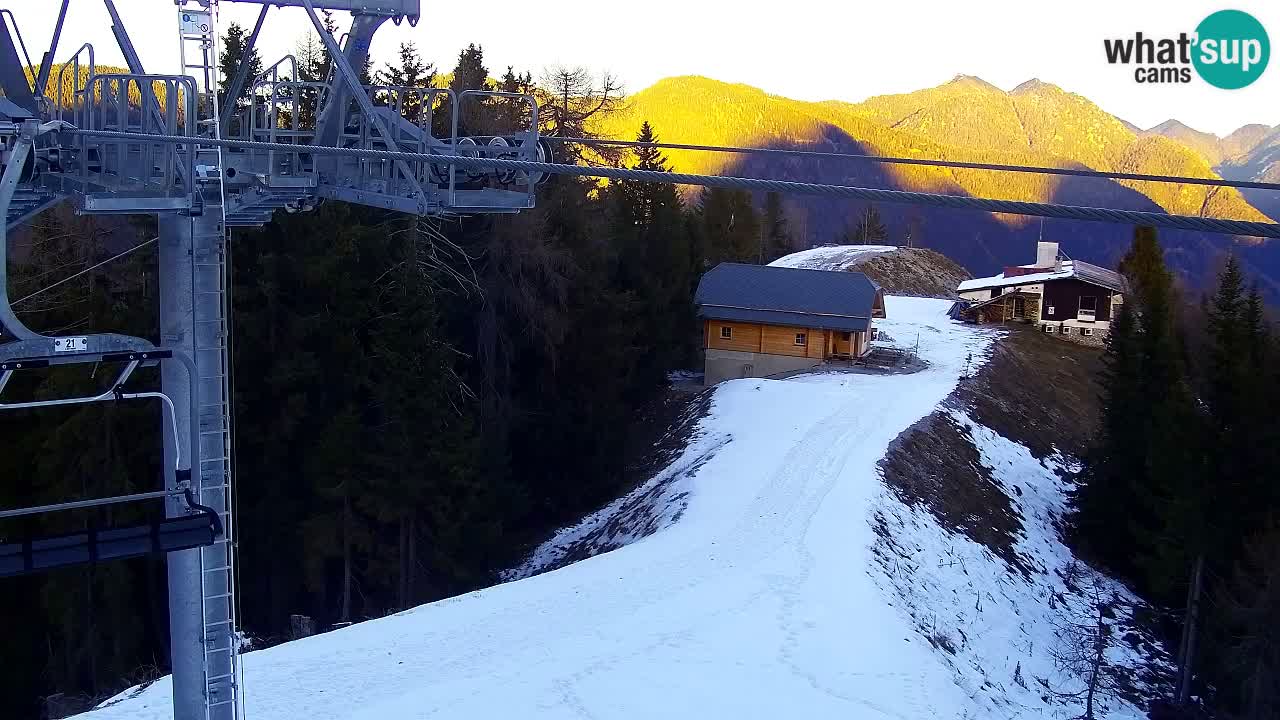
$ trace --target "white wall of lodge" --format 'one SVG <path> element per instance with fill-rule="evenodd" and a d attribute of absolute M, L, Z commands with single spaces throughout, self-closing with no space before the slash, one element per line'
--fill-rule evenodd
<path fill-rule="evenodd" d="M 1043 283 L 1036 283 L 1036 284 L 989 288 L 964 291 L 959 293 L 960 297 L 964 299 L 973 301 L 980 302 L 992 299 L 1002 294 L 1015 290 L 1019 290 L 1032 293 L 1043 294 Z"/>

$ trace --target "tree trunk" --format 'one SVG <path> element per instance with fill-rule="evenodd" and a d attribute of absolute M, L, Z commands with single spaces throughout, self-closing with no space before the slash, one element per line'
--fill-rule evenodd
<path fill-rule="evenodd" d="M 416 549 L 417 532 L 416 531 L 416 512 L 411 510 L 409 518 L 408 547 L 409 554 L 408 565 L 407 595 L 409 604 L 415 603 L 415 582 L 417 566 Z"/>
<path fill-rule="evenodd" d="M 343 566 L 342 599 L 340 619 L 343 622 L 350 622 L 350 608 L 352 577 L 350 501 L 349 495 L 344 489 L 343 502 L 342 533 L 343 553 Z"/>
<path fill-rule="evenodd" d="M 1196 649 L 1196 641 L 1200 599 L 1203 583 L 1204 555 L 1202 551 L 1197 555 L 1192 568 L 1180 656 L 1179 680 L 1176 700 L 1178 705 L 1185 705 L 1189 699 L 1193 674 L 1193 662 Z"/>
<path fill-rule="evenodd" d="M 1105 654 L 1108 643 L 1108 629 L 1105 622 L 1105 607 L 1095 593 L 1095 602 L 1098 615 L 1097 619 L 1094 655 L 1091 666 L 1086 698 L 1085 720 L 1094 720 L 1094 701 L 1103 663 L 1105 662 Z"/>
<path fill-rule="evenodd" d="M 1263 660 L 1263 655 L 1260 651 L 1255 659 L 1253 675 L 1249 692 L 1248 709 L 1246 716 L 1247 720 L 1260 720 L 1264 717 L 1261 711 L 1263 690 L 1264 684 L 1269 681 L 1265 672 Z"/>
<path fill-rule="evenodd" d="M 408 576 L 409 572 L 408 563 L 408 533 L 409 527 L 407 513 L 402 513 L 399 522 L 399 571 L 398 594 L 398 608 L 402 610 L 408 607 L 407 603 L 408 589 Z"/>

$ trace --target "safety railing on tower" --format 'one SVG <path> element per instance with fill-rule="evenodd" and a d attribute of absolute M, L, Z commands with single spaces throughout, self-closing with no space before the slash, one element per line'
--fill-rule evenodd
<path fill-rule="evenodd" d="M 90 79 L 96 75 L 95 53 L 92 44 L 86 42 L 59 68 L 53 99 L 55 111 L 54 116 L 60 121 L 74 124 L 77 119 L 75 112 L 89 103 L 87 92 Z M 81 57 L 87 54 L 88 64 L 81 66 Z M 71 69 L 70 83 L 68 86 L 66 74 Z"/>
<path fill-rule="evenodd" d="M 137 136 L 125 139 L 71 136 L 66 162 L 56 174 L 63 182 L 64 190 L 74 189 L 85 194 L 85 209 L 97 212 L 137 212 L 152 209 L 183 209 L 192 207 L 196 190 L 192 179 L 198 175 L 196 145 L 197 94 L 194 81 L 189 76 L 106 73 L 92 75 L 83 87 L 75 88 L 68 107 L 62 109 L 62 117 L 73 117 L 72 124 L 81 129 L 123 132 Z M 150 141 L 148 134 L 192 137 L 192 144 Z"/>

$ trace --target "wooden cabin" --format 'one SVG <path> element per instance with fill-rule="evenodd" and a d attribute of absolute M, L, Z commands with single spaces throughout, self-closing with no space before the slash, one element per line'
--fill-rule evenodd
<path fill-rule="evenodd" d="M 851 360 L 868 353 L 873 332 L 872 319 L 885 317 L 883 291 L 861 273 L 722 263 L 703 276 L 694 299 L 702 322 L 705 359 L 705 381 L 708 385 L 735 378 L 764 377 L 810 368 L 831 360 Z"/>

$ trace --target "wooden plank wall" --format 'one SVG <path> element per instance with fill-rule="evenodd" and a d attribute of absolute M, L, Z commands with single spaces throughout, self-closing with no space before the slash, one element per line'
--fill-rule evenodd
<path fill-rule="evenodd" d="M 749 352 L 757 352 L 775 355 L 821 359 L 828 357 L 832 350 L 832 332 L 806 328 L 709 320 L 705 322 L 704 338 L 705 348 Z M 732 337 L 727 339 L 720 336 L 722 327 L 731 327 Z M 805 345 L 797 345 L 795 341 L 797 333 L 805 334 Z"/>
<path fill-rule="evenodd" d="M 747 352 L 760 352 L 761 342 L 761 326 L 752 324 L 710 320 L 705 322 L 707 338 L 704 346 L 710 349 L 718 349 Z M 732 332 L 732 338 L 726 339 L 721 337 L 721 327 L 730 327 Z"/>

